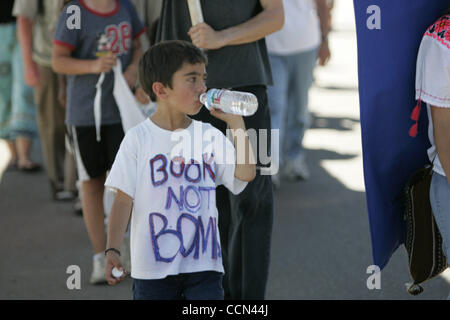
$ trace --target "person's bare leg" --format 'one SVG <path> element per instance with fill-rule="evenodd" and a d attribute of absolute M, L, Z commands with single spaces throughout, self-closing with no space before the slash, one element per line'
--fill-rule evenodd
<path fill-rule="evenodd" d="M 17 154 L 15 145 L 14 141 L 8 140 L 6 141 L 9 149 L 11 158 L 10 159 L 10 165 L 13 166 L 17 165 Z"/>
<path fill-rule="evenodd" d="M 16 139 L 15 144 L 17 152 L 18 162 L 18 164 L 19 168 L 24 167 L 29 167 L 32 162 L 30 159 L 30 153 L 32 144 L 32 140 L 26 137 L 20 136 L 19 135 Z"/>
<path fill-rule="evenodd" d="M 72 192 L 77 192 L 77 188 L 76 184 L 77 178 L 76 163 L 74 157 L 70 152 L 66 150 L 64 168 L 64 190 Z"/>
<path fill-rule="evenodd" d="M 90 240 L 95 254 L 101 253 L 105 250 L 106 242 L 106 236 L 104 220 L 105 219 L 103 199 L 105 176 L 82 182 L 81 190 L 82 194 L 82 203 L 83 215 Z"/>

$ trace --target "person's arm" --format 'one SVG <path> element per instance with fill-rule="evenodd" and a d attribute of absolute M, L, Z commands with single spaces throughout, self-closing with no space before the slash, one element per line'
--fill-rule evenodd
<path fill-rule="evenodd" d="M 62 107 L 65 108 L 66 108 L 67 98 L 66 89 L 67 91 L 67 83 L 66 78 L 65 76 L 61 74 L 57 74 L 58 82 L 58 100 Z"/>
<path fill-rule="evenodd" d="M 210 113 L 215 117 L 226 122 L 233 135 L 233 144 L 236 151 L 236 158 L 235 177 L 241 181 L 250 182 L 256 177 L 256 164 L 251 143 L 248 136 L 243 118 L 239 115 L 235 115 L 216 110 L 211 110 Z"/>
<path fill-rule="evenodd" d="M 133 41 L 133 49 L 132 59 L 130 63 L 124 72 L 124 77 L 127 82 L 127 83 L 131 89 L 134 89 L 137 83 L 138 73 L 138 67 L 140 59 L 141 58 L 143 54 L 141 45 L 140 38 L 138 38 Z"/>
<path fill-rule="evenodd" d="M 124 73 L 124 78 L 126 79 L 127 83 L 131 89 L 134 89 L 138 83 L 137 78 L 138 80 L 138 70 L 139 62 L 143 54 L 142 45 L 141 40 L 145 38 L 145 36 L 141 36 L 133 41 L 133 55 L 132 60 L 130 64 L 127 68 Z M 136 89 L 135 96 L 139 103 L 145 105 L 150 103 L 150 99 L 139 85 Z"/>
<path fill-rule="evenodd" d="M 315 0 L 317 9 L 317 13 L 319 18 L 322 37 L 323 39 L 327 37 L 329 32 L 331 28 L 331 10 L 327 0 Z"/>
<path fill-rule="evenodd" d="M 57 73 L 71 75 L 98 74 L 104 72 L 108 72 L 116 65 L 117 57 L 112 53 L 93 60 L 86 60 L 74 58 L 71 56 L 72 50 L 66 46 L 55 44 L 53 45 L 52 64 L 53 70 Z"/>
<path fill-rule="evenodd" d="M 434 138 L 438 155 L 443 168 L 447 178 L 448 183 L 450 184 L 450 108 L 446 108 L 431 106 L 431 111 L 433 123 L 434 131 Z"/>
<path fill-rule="evenodd" d="M 40 75 L 39 70 L 37 65 L 32 58 L 32 54 L 33 48 L 32 41 L 33 20 L 24 16 L 18 16 L 17 21 L 18 34 L 18 38 L 19 44 L 21 48 L 22 56 L 24 67 L 24 75 L 25 81 L 29 86 L 34 87 L 39 84 L 40 80 Z"/>
<path fill-rule="evenodd" d="M 331 54 L 328 43 L 328 34 L 331 28 L 331 9 L 328 0 L 316 0 L 317 13 L 320 21 L 321 35 L 321 44 L 319 48 L 319 52 L 318 54 L 319 60 L 319 64 L 322 66 L 326 65 L 330 58 L 331 58 Z"/>
<path fill-rule="evenodd" d="M 193 44 L 202 49 L 218 49 L 222 47 L 253 42 L 261 39 L 268 35 L 281 29 L 284 23 L 284 14 L 282 0 L 260 0 L 263 9 L 260 13 L 243 23 L 229 28 L 217 31 L 213 29 L 206 23 L 202 23 L 192 27 L 188 33 L 192 40 Z"/>
<path fill-rule="evenodd" d="M 107 244 L 107 249 L 112 248 L 120 250 L 121 246 L 129 221 L 131 214 L 133 203 L 133 199 L 123 192 L 118 189 L 111 211 L 109 218 Z M 123 270 L 122 264 L 119 255 L 113 251 L 109 251 L 106 255 L 106 280 L 111 285 L 115 285 L 124 280 L 126 274 L 119 278 L 112 277 L 112 270 L 115 266 L 118 270 Z"/>

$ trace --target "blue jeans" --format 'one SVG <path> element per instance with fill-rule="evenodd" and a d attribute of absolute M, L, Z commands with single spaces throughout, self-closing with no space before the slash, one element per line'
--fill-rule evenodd
<path fill-rule="evenodd" d="M 202 272 L 182 274 L 167 277 L 163 279 L 151 280 L 147 280 L 133 279 L 133 299 L 136 300 L 224 300 L 224 292 L 222 286 L 222 274 L 217 272 L 207 271 L 209 272 Z"/>
<path fill-rule="evenodd" d="M 304 156 L 303 144 L 302 143 L 305 132 L 309 125 L 308 98 L 308 93 L 313 81 L 313 71 L 317 60 L 318 48 L 312 50 L 285 56 L 273 55 L 269 55 L 270 62 L 272 70 L 274 86 L 268 86 L 268 95 L 272 129 L 279 129 L 279 139 L 280 143 L 279 150 L 279 165 L 282 166 L 284 161 L 289 160 L 293 161 L 296 159 Z M 273 148 L 275 153 L 277 148 Z"/>
<path fill-rule="evenodd" d="M 450 186 L 445 176 L 443 176 L 435 172 L 434 171 L 430 188 L 430 200 L 434 216 L 443 240 L 443 249 L 447 259 L 450 259 Z M 447 299 L 450 299 L 450 293 Z"/>

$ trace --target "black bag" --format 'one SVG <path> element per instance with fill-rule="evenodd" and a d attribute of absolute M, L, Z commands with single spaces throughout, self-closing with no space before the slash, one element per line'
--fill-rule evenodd
<path fill-rule="evenodd" d="M 442 272 L 447 268 L 447 261 L 442 248 L 442 238 L 433 215 L 429 197 L 432 174 L 432 166 L 427 166 L 416 171 L 410 178 L 404 190 L 406 232 L 405 247 L 408 255 L 409 269 L 413 282 L 407 291 L 413 295 L 417 295 L 423 292 L 423 288 L 419 284 L 424 282 L 436 276 Z"/>

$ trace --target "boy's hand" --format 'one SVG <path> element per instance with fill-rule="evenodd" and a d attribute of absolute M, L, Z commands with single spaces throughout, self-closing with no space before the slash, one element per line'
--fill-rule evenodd
<path fill-rule="evenodd" d="M 120 257 L 117 253 L 109 251 L 106 256 L 106 269 L 105 271 L 106 279 L 109 285 L 115 285 L 121 282 L 126 278 L 127 274 L 127 272 L 123 269 Z M 112 271 L 114 267 L 118 269 L 119 270 L 123 271 L 123 275 L 119 278 L 115 278 L 112 274 Z"/>
<path fill-rule="evenodd" d="M 29 63 L 25 63 L 24 68 L 24 76 L 26 84 L 31 87 L 37 87 L 39 84 L 41 80 L 41 75 L 39 69 L 37 65 L 34 61 L 30 61 Z"/>
<path fill-rule="evenodd" d="M 106 73 L 110 72 L 112 68 L 116 65 L 117 61 L 117 57 L 113 54 L 111 53 L 106 55 L 102 56 L 96 60 L 93 61 L 93 67 L 92 65 L 93 73 L 99 74 L 102 73 Z"/>
<path fill-rule="evenodd" d="M 240 115 L 233 114 L 224 112 L 219 109 L 213 109 L 209 111 L 211 115 L 227 123 L 231 129 L 236 128 L 241 128 L 244 123 L 242 116 Z"/>

